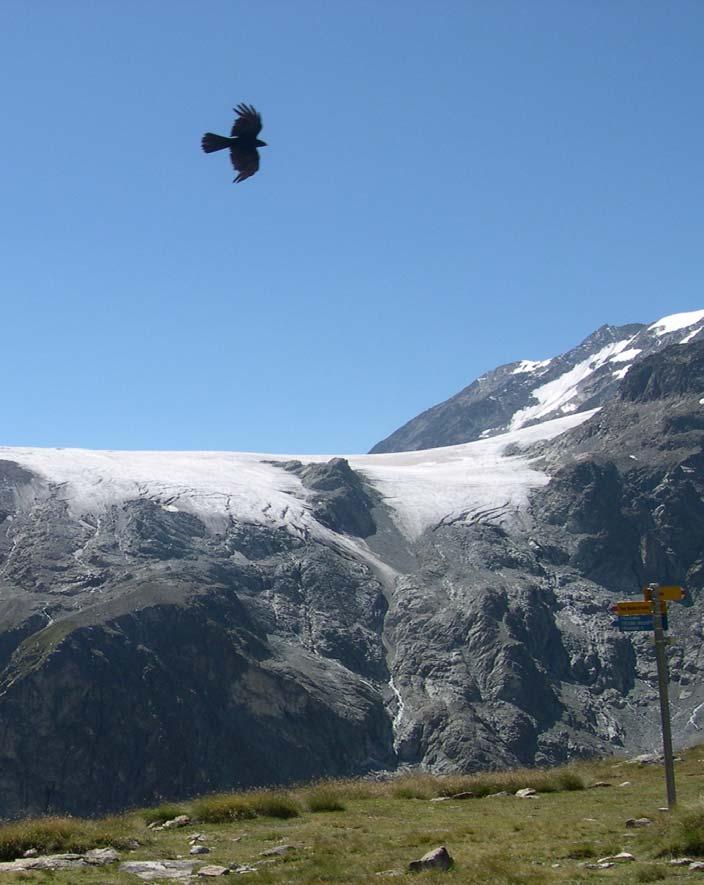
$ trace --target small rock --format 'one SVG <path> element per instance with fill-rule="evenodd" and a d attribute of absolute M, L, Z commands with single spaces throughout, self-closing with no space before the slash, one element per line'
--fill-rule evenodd
<path fill-rule="evenodd" d="M 228 868 L 216 865 L 209 865 L 203 867 L 199 870 L 197 875 L 200 877 L 217 877 L 227 875 L 231 872 Z"/>
<path fill-rule="evenodd" d="M 663 757 L 661 754 L 653 753 L 647 754 L 642 754 L 627 760 L 627 764 L 637 764 L 641 765 L 648 764 L 655 764 L 663 762 Z"/>
<path fill-rule="evenodd" d="M 447 870 L 453 865 L 454 860 L 443 845 L 428 852 L 419 860 L 410 862 L 407 869 L 411 872 L 417 872 L 436 869 Z"/>
<path fill-rule="evenodd" d="M 135 850 L 141 847 L 139 841 L 133 839 L 126 842 L 126 846 L 128 850 Z"/>
<path fill-rule="evenodd" d="M 402 869 L 395 868 L 378 872 L 375 874 L 376 876 L 397 877 L 404 876 L 406 872 Z"/>
<path fill-rule="evenodd" d="M 210 853 L 210 849 L 205 845 L 195 844 L 190 848 L 189 855 L 202 855 Z"/>
<path fill-rule="evenodd" d="M 500 791 L 495 793 L 489 794 L 485 797 L 487 798 L 496 798 L 507 797 L 511 795 L 508 791 Z"/>
<path fill-rule="evenodd" d="M 537 796 L 537 790 L 530 788 L 523 788 L 516 791 L 515 796 L 522 798 L 532 798 Z"/>
<path fill-rule="evenodd" d="M 190 843 L 201 842 L 205 840 L 204 834 L 199 833 L 194 833 L 187 837 Z"/>
<path fill-rule="evenodd" d="M 120 864 L 119 871 L 136 875 L 144 881 L 156 881 L 166 879 L 178 879 L 185 880 L 190 879 L 195 863 L 191 861 L 159 860 L 155 861 L 136 861 L 124 862 Z"/>
<path fill-rule="evenodd" d="M 611 783 L 603 781 L 598 781 L 589 785 L 589 789 L 598 788 L 605 788 L 613 786 Z"/>
<path fill-rule="evenodd" d="M 283 856 L 296 850 L 295 846 L 289 844 L 285 844 L 260 852 L 260 857 L 270 857 Z"/>
<path fill-rule="evenodd" d="M 36 848 L 30 848 L 24 852 L 22 856 L 25 858 L 33 858 L 38 856 L 40 854 Z"/>
<path fill-rule="evenodd" d="M 465 791 L 453 795 L 451 798 L 455 800 L 464 800 L 477 797 L 475 793 L 470 791 Z"/>
<path fill-rule="evenodd" d="M 579 865 L 586 869 L 608 869 L 616 865 L 612 862 L 603 862 L 587 862 Z"/>
<path fill-rule="evenodd" d="M 85 859 L 88 864 L 99 866 L 105 865 L 117 862 L 120 859 L 118 854 L 113 848 L 107 847 L 109 848 L 104 848 L 88 850 L 85 854 Z"/>
<path fill-rule="evenodd" d="M 433 803 L 439 803 L 449 801 L 451 801 L 451 797 L 443 796 L 439 797 L 435 797 L 430 799 L 429 801 Z"/>
<path fill-rule="evenodd" d="M 602 858 L 597 861 L 597 863 L 626 863 L 635 861 L 635 857 L 631 854 L 627 852 L 620 852 L 620 853 Z"/>
<path fill-rule="evenodd" d="M 178 828 L 186 826 L 190 824 L 191 820 L 187 815 L 180 815 L 176 817 L 163 823 L 163 828 L 165 829 Z"/>
<path fill-rule="evenodd" d="M 622 788 L 631 786 L 631 782 L 627 781 L 621 782 L 618 786 Z"/>
<path fill-rule="evenodd" d="M 626 820 L 625 825 L 628 828 L 640 828 L 650 826 L 653 822 L 652 820 L 646 817 L 635 819 L 630 819 Z"/>
<path fill-rule="evenodd" d="M 704 862 L 699 861 L 695 861 L 689 864 L 688 869 L 692 871 L 704 871 Z"/>
<path fill-rule="evenodd" d="M 255 866 L 234 864 L 230 868 L 231 871 L 237 874 L 257 873 L 258 871 Z"/>
<path fill-rule="evenodd" d="M 688 866 L 695 861 L 691 858 L 681 857 L 683 858 L 677 858 L 669 860 L 669 864 L 673 866 Z"/>

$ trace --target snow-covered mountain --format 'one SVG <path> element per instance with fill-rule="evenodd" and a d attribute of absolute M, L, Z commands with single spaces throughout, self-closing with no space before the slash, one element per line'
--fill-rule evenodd
<path fill-rule="evenodd" d="M 677 343 L 684 344 L 704 336 L 704 309 L 667 316 L 648 325 L 603 326 L 569 352 L 551 359 L 540 361 L 526 359 L 504 365 L 483 375 L 456 395 L 417 416 L 372 448 L 371 453 L 413 450 L 451 445 L 500 434 L 539 422 L 598 407 L 614 396 L 619 383 L 635 363 L 667 346 Z"/>
<path fill-rule="evenodd" d="M 657 740 L 656 676 L 647 634 L 620 635 L 612 626 L 609 605 L 618 598 L 637 598 L 648 580 L 687 586 L 687 604 L 670 610 L 671 629 L 683 641 L 671 647 L 673 729 L 679 743 L 704 728 L 704 667 L 699 656 L 704 618 L 704 311 L 665 319 L 648 327 L 603 328 L 575 351 L 546 365 L 515 363 L 475 382 L 503 392 L 503 433 L 486 421 L 470 443 L 386 454 L 295 457 L 216 452 L 99 452 L 70 449 L 0 447 L 0 813 L 49 812 L 95 813 L 213 790 L 414 765 L 444 771 L 550 762 L 613 749 L 649 750 Z"/>

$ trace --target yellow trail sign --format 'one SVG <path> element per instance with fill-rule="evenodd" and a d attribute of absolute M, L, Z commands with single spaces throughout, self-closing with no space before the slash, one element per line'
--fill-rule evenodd
<path fill-rule="evenodd" d="M 653 613 L 650 601 L 632 600 L 634 601 L 624 601 L 616 603 L 612 606 L 612 611 L 618 615 L 645 615 Z"/>
<path fill-rule="evenodd" d="M 682 587 L 677 585 L 670 586 L 659 586 L 659 592 L 660 598 L 664 600 L 681 601 L 684 597 L 684 592 Z"/>

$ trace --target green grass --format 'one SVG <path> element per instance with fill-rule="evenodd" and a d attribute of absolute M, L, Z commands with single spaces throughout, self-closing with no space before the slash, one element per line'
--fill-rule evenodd
<path fill-rule="evenodd" d="M 525 787 L 530 787 L 541 793 L 547 793 L 585 789 L 584 778 L 573 768 L 561 768 L 559 769 L 519 769 L 508 772 L 482 773 L 475 775 L 450 775 L 441 777 L 423 773 L 415 773 L 402 776 L 393 780 L 391 784 L 391 793 L 395 798 L 418 799 L 427 799 L 439 797 L 451 797 L 460 793 L 471 792 L 478 798 L 502 792 L 508 792 L 512 794 Z"/>
<path fill-rule="evenodd" d="M 585 789 L 585 785 L 584 780 L 576 771 L 568 769 L 560 772 L 556 775 L 556 779 L 559 789 L 567 791 L 575 791 Z"/>
<path fill-rule="evenodd" d="M 155 807 L 146 809 L 140 813 L 147 824 L 155 823 L 156 824 L 161 824 L 168 820 L 175 818 L 186 813 L 183 806 L 174 804 L 165 803 Z"/>
<path fill-rule="evenodd" d="M 93 848 L 112 846 L 117 849 L 127 849 L 134 838 L 132 825 L 126 816 L 98 821 L 90 821 L 66 817 L 55 816 L 18 821 L 0 826 L 0 860 L 7 861 L 20 857 L 29 849 L 36 849 L 42 854 L 73 852 L 83 852 Z M 140 833 L 143 844 L 148 838 Z"/>
<path fill-rule="evenodd" d="M 665 794 L 663 771 L 657 766 L 632 766 L 615 758 L 555 768 L 436 777 L 428 774 L 407 774 L 381 782 L 363 779 L 321 781 L 288 789 L 266 789 L 216 794 L 93 822 L 71 818 L 43 818 L 0 825 L 0 858 L 11 859 L 34 847 L 42 853 L 77 851 L 106 846 L 116 847 L 123 861 L 188 857 L 188 835 L 198 831 L 212 852 L 198 859 L 199 864 L 261 864 L 252 879 L 259 885 L 319 885 L 323 883 L 384 883 L 383 870 L 401 870 L 395 881 L 455 885 L 568 885 L 592 882 L 628 883 L 701 880 L 701 875 L 667 863 L 672 855 L 704 855 L 704 781 L 703 748 L 694 748 L 676 766 L 680 806 L 674 814 L 659 813 Z M 133 885 L 137 880 L 114 866 L 68 871 L 22 873 L 22 882 L 62 885 Z M 438 845 L 445 845 L 456 862 L 451 871 L 415 875 L 405 872 L 409 863 Z M 585 869 L 584 864 L 623 850 L 634 853 L 637 862 L 604 871 Z M 149 830 L 147 824 L 186 813 L 192 823 L 183 829 Z M 527 785 L 539 791 L 538 799 L 480 798 L 506 789 L 510 794 Z M 627 830 L 625 820 L 646 815 L 655 823 L 644 830 Z M 478 798 L 429 802 L 469 791 Z M 293 847 L 281 856 L 261 853 L 285 844 Z M 611 789 L 584 789 L 598 780 L 612 783 Z M 129 851 L 132 839 L 141 844 Z"/>
<path fill-rule="evenodd" d="M 262 817 L 270 817 L 284 819 L 290 819 L 299 815 L 299 804 L 289 793 L 276 791 L 258 790 L 249 794 L 248 800 L 256 815 Z"/>
<path fill-rule="evenodd" d="M 676 819 L 674 828 L 676 833 L 677 848 L 682 855 L 691 854 L 700 856 L 704 855 L 704 808 L 690 811 Z"/>
<path fill-rule="evenodd" d="M 13 654 L 7 671 L 5 675 L 5 680 L 16 678 L 18 674 L 25 674 L 38 667 L 57 646 L 71 633 L 75 625 L 68 617 L 57 621 L 23 640 Z"/>
<path fill-rule="evenodd" d="M 256 813 L 245 799 L 235 794 L 223 794 L 199 798 L 193 803 L 190 810 L 196 822 L 211 823 L 225 823 L 256 818 Z"/>
<path fill-rule="evenodd" d="M 345 806 L 342 800 L 340 792 L 333 783 L 328 784 L 324 783 L 319 783 L 304 792 L 304 799 L 307 809 L 313 813 L 320 812 L 336 812 L 345 810 Z"/>
<path fill-rule="evenodd" d="M 658 851 L 658 856 L 692 856 L 700 858 L 704 857 L 704 807 L 701 800 L 693 807 L 680 808 L 673 816 L 662 821 L 654 833 L 649 832 L 640 836 L 641 841 L 657 839 Z"/>
<path fill-rule="evenodd" d="M 572 859 L 588 859 L 593 858 L 597 855 L 597 851 L 594 845 L 589 842 L 584 842 L 582 843 L 577 843 L 567 851 L 566 857 Z"/>
<path fill-rule="evenodd" d="M 651 882 L 660 881 L 668 878 L 666 871 L 662 868 L 658 866 L 638 866 L 635 871 L 635 882 Z"/>
<path fill-rule="evenodd" d="M 220 823 L 247 820 L 262 817 L 288 819 L 299 815 L 299 803 L 286 792 L 267 790 L 255 790 L 244 793 L 219 794 L 202 797 L 194 801 L 186 811 L 196 822 L 211 823 Z"/>

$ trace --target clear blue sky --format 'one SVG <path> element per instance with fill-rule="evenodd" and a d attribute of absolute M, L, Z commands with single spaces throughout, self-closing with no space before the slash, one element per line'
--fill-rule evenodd
<path fill-rule="evenodd" d="M 561 0 L 295 0 L 60 0 L 2 0 L 0 7 L 1 142 L 0 233 L 2 396 L 0 444 L 110 448 L 219 449 L 301 453 L 362 452 L 410 418 L 500 363 L 563 352 L 603 323 L 646 322 L 670 313 L 704 307 L 704 117 L 704 3 L 700 0 Z M 257 176 L 235 187 L 226 154 L 203 155 L 198 144 L 204 130 L 228 133 L 234 104 L 252 102 L 264 117 L 262 167 Z"/>

